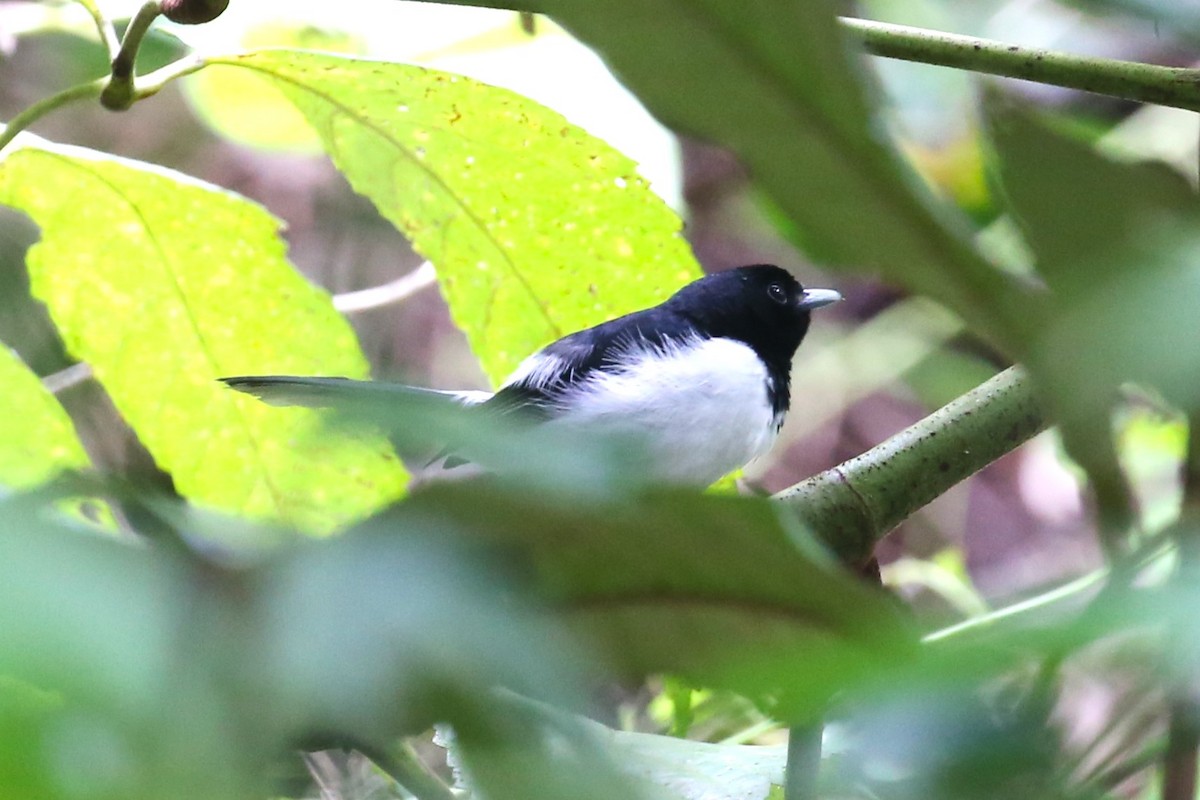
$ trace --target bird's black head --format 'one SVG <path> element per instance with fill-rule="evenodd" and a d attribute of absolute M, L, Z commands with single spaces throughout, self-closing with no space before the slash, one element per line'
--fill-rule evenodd
<path fill-rule="evenodd" d="M 711 336 L 731 338 L 749 344 L 768 365 L 787 378 L 792 357 L 808 330 L 811 310 L 837 301 L 841 296 L 830 290 L 805 290 L 793 276 L 782 268 L 770 265 L 757 265 L 738 268 L 706 276 L 679 290 L 667 303 L 668 307 L 689 319 L 697 328 Z"/>

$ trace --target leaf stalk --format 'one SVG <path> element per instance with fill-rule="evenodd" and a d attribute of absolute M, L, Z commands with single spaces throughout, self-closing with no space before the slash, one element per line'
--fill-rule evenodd
<path fill-rule="evenodd" d="M 157 0 L 149 0 L 140 7 L 127 28 L 118 52 L 111 62 L 111 76 L 100 97 L 101 104 L 106 108 L 116 111 L 128 109 L 136 99 L 134 83 L 134 70 L 138 53 L 145 36 L 154 22 L 162 13 L 161 2 Z"/>

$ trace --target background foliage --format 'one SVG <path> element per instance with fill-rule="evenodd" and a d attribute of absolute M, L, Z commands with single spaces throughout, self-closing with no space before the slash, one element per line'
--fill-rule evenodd
<path fill-rule="evenodd" d="M 826 2 L 680 3 L 548 0 L 514 9 L 543 18 L 376 0 L 333 10 L 236 3 L 208 26 L 151 26 L 123 115 L 66 102 L 0 152 L 1 297 L 0 506 L 0 797 L 449 797 L 446 780 L 486 797 L 883 797 L 1195 795 L 1195 556 L 1200 460 L 1185 431 L 1199 408 L 1194 119 L 1020 84 L 978 91 L 957 73 L 867 59 Z M 784 263 L 810 284 L 835 281 L 852 299 L 814 329 L 796 367 L 797 410 L 775 455 L 749 477 L 774 492 L 873 445 L 1017 359 L 1030 371 L 1039 405 L 1060 426 L 923 510 L 876 549 L 890 596 L 839 563 L 785 502 L 653 488 L 629 471 L 619 445 L 507 429 L 418 396 L 383 394 L 337 414 L 267 407 L 218 383 L 231 374 L 404 375 L 415 383 L 461 388 L 499 380 L 524 355 L 560 334 L 655 302 L 702 270 L 762 261 Z M 1186 61 L 1200 24 L 1175 6 L 1116 2 L 1079 9 L 917 2 L 856 5 L 856 14 L 1161 62 Z M 0 115 L 9 120 L 68 85 L 72 100 L 99 98 L 109 58 L 91 16 L 121 15 L 120 3 L 0 3 Z M 411 460 L 448 439 L 471 441 L 493 481 L 413 489 L 392 445 Z M 923 475 L 887 462 L 888 447 L 869 453 L 867 468 L 914 481 L 913 497 L 966 476 L 949 454 Z M 683 135 L 681 175 L 668 139 L 575 39 L 590 47 L 657 120 Z M 978 451 L 1009 450 L 1041 425 L 1040 414 L 988 434 Z M 988 399 L 955 412 L 1006 420 Z M 586 124 L 566 94 L 606 110 Z M 858 533 L 870 541 L 888 532 L 869 519 Z M 642 166 L 606 142 L 630 141 Z"/>

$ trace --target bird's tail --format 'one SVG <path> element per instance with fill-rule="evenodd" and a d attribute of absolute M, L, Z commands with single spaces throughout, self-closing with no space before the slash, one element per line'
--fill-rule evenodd
<path fill-rule="evenodd" d="M 456 392 L 435 390 L 398 383 L 331 377 L 273 376 L 241 376 L 220 378 L 224 383 L 234 389 L 257 397 L 268 404 L 278 406 L 330 407 L 353 405 L 357 403 L 375 403 L 396 397 L 449 399 L 466 406 L 479 404 L 491 397 L 491 392 Z"/>

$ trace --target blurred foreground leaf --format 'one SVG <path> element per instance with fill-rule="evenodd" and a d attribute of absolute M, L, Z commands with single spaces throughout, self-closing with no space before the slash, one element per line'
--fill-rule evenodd
<path fill-rule="evenodd" d="M 292 100 L 318 132 L 331 158 L 356 190 L 364 195 L 434 263 L 452 313 L 493 382 L 503 379 L 526 355 L 567 333 L 658 302 L 701 273 L 680 233 L 681 222 L 638 175 L 632 161 L 552 111 L 518 94 L 459 76 L 415 66 L 283 50 L 210 59 L 208 63 L 232 65 L 267 77 Z"/>
<path fill-rule="evenodd" d="M 63 407 L 13 352 L 0 345 L 0 420 L 0 484 L 15 488 L 24 488 L 38 484 L 63 469 L 80 468 L 89 464 L 89 460 Z"/>
<path fill-rule="evenodd" d="M 693 741 L 667 736 L 614 730 L 582 716 L 574 715 L 518 697 L 510 697 L 508 705 L 511 710 L 558 732 L 561 738 L 583 739 L 604 750 L 626 775 L 644 779 L 660 789 L 650 795 L 673 797 L 679 800 L 766 800 L 774 787 L 782 787 L 787 745 L 770 746 L 725 745 Z M 448 748 L 448 761 L 455 769 L 456 782 L 460 788 L 471 790 L 474 778 L 463 769 L 458 739 L 441 735 L 437 741 Z"/>
<path fill-rule="evenodd" d="M 1100 496 L 1122 494 L 1111 426 L 1111 410 L 1119 385 L 1130 380 L 1153 387 L 1177 408 L 1192 412 L 1200 407 L 1200 336 L 1196 336 L 1196 311 L 1200 303 L 1200 201 L 1185 180 L 1162 164 L 1121 162 L 1104 157 L 1088 145 L 1044 124 L 1031 112 L 993 96 L 990 103 L 992 135 L 999 155 L 998 167 L 1005 193 L 1036 257 L 1038 269 L 1055 292 L 1056 312 L 1039 333 L 1029 364 L 1052 407 L 1071 455 L 1087 468 Z"/>
<path fill-rule="evenodd" d="M 437 485 L 419 493 L 397 511 L 402 514 L 437 514 L 454 519 L 471 534 L 527 554 L 532 561 L 541 599 L 595 645 L 597 657 L 622 674 L 677 673 L 698 684 L 730 689 L 758 698 L 783 718 L 813 713 L 833 691 L 914 655 L 915 636 L 892 600 L 841 571 L 776 502 L 666 490 L 605 501 L 539 497 L 485 485 Z"/>
<path fill-rule="evenodd" d="M 28 254 L 33 293 L 44 302 L 72 354 L 88 362 L 126 420 L 185 497 L 213 507 L 290 522 L 320 532 L 364 515 L 402 494 L 405 476 L 385 442 L 375 436 L 351 440 L 319 436 L 320 420 L 312 410 L 270 410 L 226 390 L 216 379 L 227 374 L 278 373 L 366 375 L 366 364 L 349 326 L 333 309 L 327 296 L 307 283 L 286 260 L 276 221 L 253 203 L 185 177 L 77 149 L 23 147 L 0 161 L 0 201 L 25 211 L 42 229 L 42 239 Z"/>
<path fill-rule="evenodd" d="M 401 526 L 373 522 L 340 538 L 314 542 L 285 539 L 232 568 L 178 549 L 114 541 L 53 523 L 37 498 L 15 494 L 0 504 L 0 709 L 0 744 L 22 740 L 28 769 L 0 774 L 0 796 L 14 796 L 14 785 L 44 789 L 47 797 L 75 797 L 82 786 L 94 797 L 240 798 L 272 794 L 273 761 L 300 744 L 384 746 L 397 736 L 418 732 L 439 719 L 471 732 L 499 731 L 506 713 L 491 692 L 498 684 L 546 701 L 574 705 L 578 663 L 561 631 L 515 602 L 514 585 L 477 542 L 440 517 L 410 518 Z M 242 536 L 223 534 L 229 543 L 261 539 L 247 524 L 228 520 L 227 528 L 248 527 Z"/>
<path fill-rule="evenodd" d="M 626 85 L 668 126 L 733 149 L 768 195 L 795 224 L 798 242 L 822 262 L 849 269 L 878 271 L 889 280 L 947 304 L 975 329 L 1018 355 L 1026 326 L 1040 313 L 1036 302 L 1009 277 L 982 258 L 970 243 L 966 222 L 932 197 L 894 153 L 864 91 L 862 66 L 850 53 L 834 14 L 834 4 L 820 0 L 756 0 L 742 3 L 649 1 L 631 4 L 617 0 L 532 0 L 516 4 L 549 14 L 602 55 Z M 464 0 L 470 5 L 491 5 L 487 0 Z"/>

